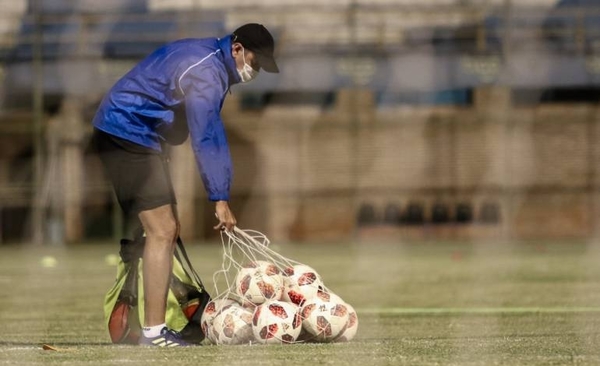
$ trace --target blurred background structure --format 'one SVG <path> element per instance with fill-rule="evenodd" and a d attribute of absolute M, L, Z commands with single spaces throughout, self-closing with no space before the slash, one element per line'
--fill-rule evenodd
<path fill-rule="evenodd" d="M 263 22 L 275 35 L 281 75 L 264 74 L 251 84 L 233 87 L 223 111 L 236 171 L 231 203 L 241 227 L 261 230 L 274 240 L 342 240 L 368 238 L 403 239 L 595 238 L 600 231 L 600 109 L 598 103 L 600 76 L 600 2 L 592 0 L 151 0 L 0 0 L 0 243 L 21 242 L 61 243 L 121 237 L 124 224 L 97 159 L 87 146 L 94 111 L 106 90 L 136 62 L 165 42 L 185 37 L 221 37 L 247 22 Z M 173 175 L 177 191 L 184 238 L 202 240 L 214 235 L 213 203 L 208 203 L 188 145 L 173 149 Z"/>

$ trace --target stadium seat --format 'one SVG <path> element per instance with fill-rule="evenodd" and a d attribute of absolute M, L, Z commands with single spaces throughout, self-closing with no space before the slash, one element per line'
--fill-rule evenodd
<path fill-rule="evenodd" d="M 404 217 L 404 222 L 408 225 L 422 225 L 424 222 L 424 209 L 423 204 L 416 202 L 412 202 L 408 204 Z"/>
<path fill-rule="evenodd" d="M 448 223 L 450 220 L 450 212 L 448 205 L 444 203 L 440 202 L 433 203 L 431 214 L 431 222 L 434 224 L 439 224 Z"/>
<path fill-rule="evenodd" d="M 76 22 L 71 23 L 57 24 L 42 24 L 42 31 L 44 35 L 42 49 L 42 55 L 44 59 L 55 59 L 61 57 L 68 57 L 76 52 L 76 44 L 73 42 L 64 42 L 62 38 L 72 35 L 76 35 L 81 29 L 81 25 Z M 30 20 L 22 22 L 19 29 L 18 40 L 11 51 L 7 56 L 7 61 L 26 61 L 33 59 L 33 43 L 27 40 L 35 35 L 35 24 Z"/>
<path fill-rule="evenodd" d="M 388 203 L 385 208 L 384 210 L 384 214 L 383 221 L 385 224 L 392 225 L 398 225 L 401 223 L 402 219 L 401 210 L 399 205 L 395 203 Z"/>
<path fill-rule="evenodd" d="M 459 223 L 469 223 L 473 221 L 473 209 L 471 204 L 462 202 L 464 203 L 458 203 L 456 206 L 456 222 Z"/>

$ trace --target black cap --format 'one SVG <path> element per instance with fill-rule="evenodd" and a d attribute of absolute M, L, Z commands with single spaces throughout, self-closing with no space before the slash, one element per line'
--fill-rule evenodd
<path fill-rule="evenodd" d="M 266 72 L 274 73 L 278 73 L 279 69 L 274 58 L 274 41 L 272 36 L 266 28 L 262 24 L 250 23 L 240 27 L 233 32 L 233 42 L 239 42 L 246 48 L 255 54 L 260 65 Z"/>

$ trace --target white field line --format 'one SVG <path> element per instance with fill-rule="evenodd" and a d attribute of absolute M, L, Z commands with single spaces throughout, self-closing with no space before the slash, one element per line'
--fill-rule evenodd
<path fill-rule="evenodd" d="M 356 309 L 357 314 L 366 314 L 383 315 L 388 314 L 411 315 L 459 314 L 463 314 L 467 315 L 472 314 L 516 314 L 539 313 L 600 313 L 600 307 L 509 307 L 455 308 L 412 308 L 388 307 L 386 308 L 368 308 Z"/>
<path fill-rule="evenodd" d="M 38 350 L 42 349 L 38 346 L 1 346 L 0 344 L 0 353 L 6 351 L 13 351 L 32 350 Z"/>

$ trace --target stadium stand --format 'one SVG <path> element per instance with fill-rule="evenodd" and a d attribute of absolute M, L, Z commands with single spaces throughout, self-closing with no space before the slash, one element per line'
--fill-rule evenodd
<path fill-rule="evenodd" d="M 259 21 L 270 25 L 277 39 L 283 73 L 275 77 L 263 74 L 256 83 L 235 90 L 224 110 L 230 131 L 238 137 L 231 148 L 243 163 L 247 146 L 254 146 L 262 159 L 256 173 L 240 164 L 235 195 L 247 197 L 260 196 L 266 203 L 254 212 L 287 212 L 265 224 L 253 220 L 253 208 L 244 209 L 241 218 L 251 226 L 263 225 L 284 238 L 292 220 L 307 223 L 303 230 L 316 232 L 395 221 L 399 215 L 403 223 L 417 230 L 431 223 L 444 228 L 455 223 L 499 225 L 524 215 L 500 216 L 510 207 L 541 207 L 545 197 L 584 199 L 595 186 L 591 160 L 579 160 L 571 166 L 553 154 L 554 146 L 569 145 L 572 158 L 594 156 L 591 145 L 596 135 L 588 125 L 597 99 L 599 25 L 596 2 L 529 0 L 508 7 L 504 0 L 481 2 L 457 0 L 419 1 L 399 0 L 275 1 L 191 0 L 72 1 L 48 0 L 42 18 L 46 113 L 60 107 L 63 96 L 88 95 L 86 114 L 91 112 L 99 95 L 134 62 L 167 40 L 188 36 L 218 36 L 246 21 Z M 12 14 L 23 14 L 21 19 L 12 15 L 0 21 L 0 57 L 4 78 L 3 88 L 21 99 L 9 107 L 30 108 L 32 46 L 36 25 L 24 2 L 13 2 Z M 527 192 L 518 206 L 505 191 L 528 192 L 536 189 L 537 197 L 530 199 Z M 344 212 L 344 219 L 331 223 L 329 206 Z M 411 202 L 407 205 L 374 206 L 375 196 L 379 202 Z M 517 159 L 506 146 L 514 147 L 527 158 Z M 565 225 L 565 230 L 584 232 L 583 226 Z M 77 70 L 77 78 L 64 78 L 65 70 Z M 570 103 L 569 107 L 550 105 L 557 100 Z M 548 101 L 551 109 L 538 108 L 541 101 Z M 535 227 L 535 214 L 531 214 L 529 227 Z M 532 174 L 533 164 L 543 173 Z M 509 170 L 516 178 L 502 176 Z M 480 204 L 481 196 L 491 199 Z M 444 205 L 435 199 L 444 196 Z M 585 168 L 580 161 L 591 161 Z M 10 118 L 13 127 L 18 119 Z M 577 211 L 574 217 L 585 217 Z"/>
<path fill-rule="evenodd" d="M 21 20 L 26 10 L 27 5 L 26 0 L 15 0 L 3 5 L 3 15 L 0 21 L 0 58 L 3 58 L 2 55 L 7 50 L 13 47 L 16 40 L 15 34 L 16 35 L 21 24 Z"/>

